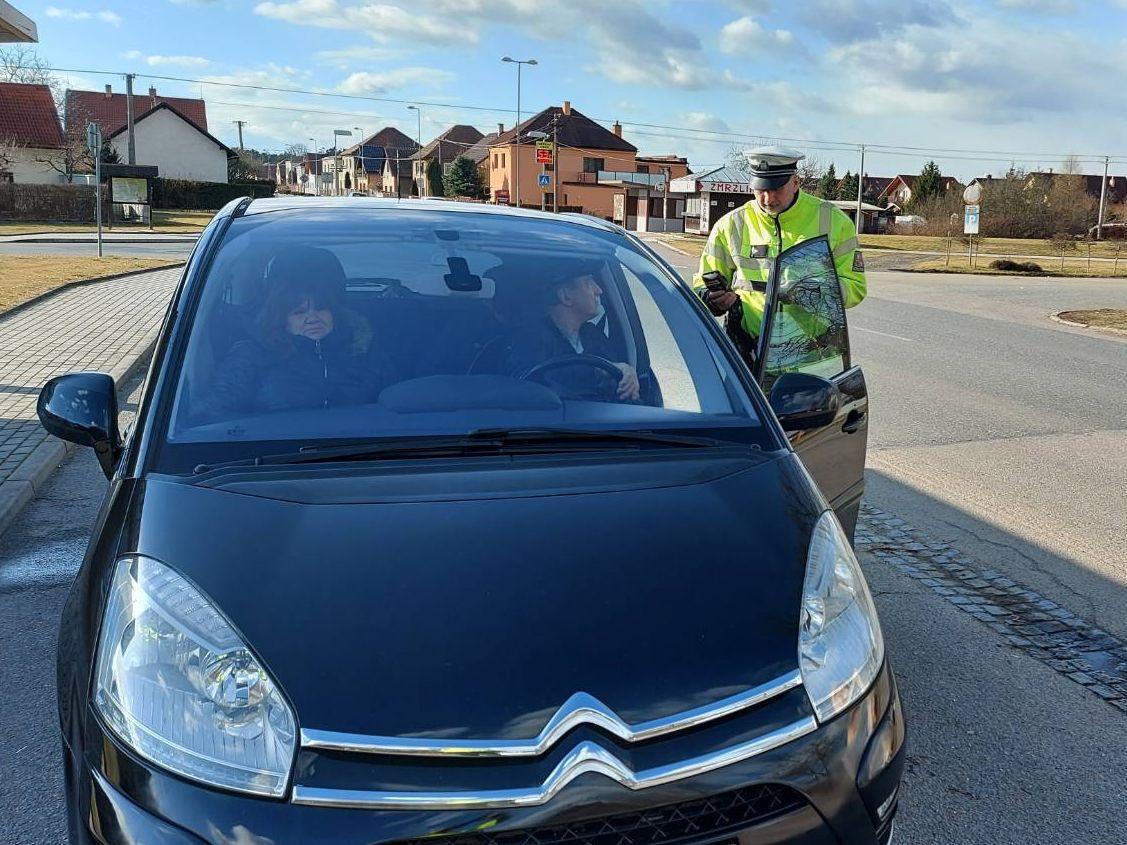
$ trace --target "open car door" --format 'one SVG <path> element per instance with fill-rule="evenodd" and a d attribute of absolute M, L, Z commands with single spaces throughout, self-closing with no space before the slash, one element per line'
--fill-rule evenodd
<path fill-rule="evenodd" d="M 802 372 L 828 379 L 838 389 L 840 399 L 836 415 L 830 424 L 788 434 L 795 449 L 838 516 L 847 535 L 852 539 L 864 486 L 868 420 L 868 396 L 863 371 L 851 361 L 843 295 L 828 240 L 822 237 L 800 243 L 782 253 L 777 259 L 766 294 L 764 321 L 757 350 L 756 375 L 768 397 L 777 378 L 788 372 Z"/>

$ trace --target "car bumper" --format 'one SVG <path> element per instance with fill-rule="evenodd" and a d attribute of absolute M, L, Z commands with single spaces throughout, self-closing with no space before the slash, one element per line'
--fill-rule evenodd
<path fill-rule="evenodd" d="M 366 810 L 319 807 L 242 796 L 194 785 L 134 757 L 90 717 L 84 747 L 67 749 L 67 782 L 72 841 L 116 845 L 190 845 L 240 843 L 269 845 L 322 841 L 353 845 L 414 840 L 440 835 L 465 835 L 467 843 L 515 834 L 504 842 L 521 843 L 520 831 L 580 824 L 587 820 L 696 801 L 763 784 L 777 786 L 802 800 L 742 827 L 703 829 L 668 840 L 729 845 L 761 845 L 765 843 L 885 845 L 890 839 L 904 757 L 904 722 L 891 670 L 886 666 L 868 693 L 846 712 L 809 734 L 769 752 L 704 775 L 650 789 L 632 791 L 599 775 L 583 775 L 543 807 L 481 811 Z"/>

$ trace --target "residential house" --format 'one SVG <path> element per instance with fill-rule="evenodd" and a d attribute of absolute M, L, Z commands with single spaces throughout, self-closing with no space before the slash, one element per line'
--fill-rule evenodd
<path fill-rule="evenodd" d="M 1120 204 L 1127 202 L 1127 177 L 1110 175 L 1108 177 L 1105 201 L 1108 206 Z M 1046 195 L 1055 180 L 1067 174 L 1055 173 L 1051 170 L 1044 172 L 1035 171 L 1025 174 L 1026 184 L 1027 189 L 1040 188 Z M 1076 178 L 1083 180 L 1085 192 L 1098 202 L 1103 188 L 1103 174 L 1077 174 Z"/>
<path fill-rule="evenodd" d="M 630 190 L 620 183 L 602 182 L 599 172 L 636 173 L 637 148 L 622 138 L 620 125 L 616 124 L 614 131 L 607 129 L 571 107 L 566 100 L 561 107 L 549 107 L 501 135 L 490 147 L 490 172 L 489 187 L 494 201 L 509 204 L 517 200 L 516 184 L 519 172 L 521 205 L 552 208 L 558 184 L 560 207 L 581 208 L 584 212 L 610 220 L 617 216 L 625 220 L 625 199 Z M 550 165 L 537 165 L 535 143 L 538 138 L 529 133 L 543 133 L 558 144 L 557 161 Z M 549 175 L 550 183 L 547 190 L 541 190 L 537 179 L 542 172 Z"/>
<path fill-rule="evenodd" d="M 236 153 L 167 102 L 162 102 L 134 118 L 134 133 L 136 160 L 139 165 L 157 166 L 159 177 L 217 183 L 228 183 L 228 160 L 238 157 Z M 128 127 L 124 125 L 104 137 L 123 163 L 127 160 Z"/>
<path fill-rule="evenodd" d="M 359 143 L 323 158 L 322 166 L 328 177 L 327 191 L 339 195 L 348 195 L 352 190 L 378 196 L 411 196 L 410 158 L 419 150 L 419 144 L 394 127 L 385 127 Z M 402 163 L 402 175 L 397 186 L 391 171 L 398 171 Z"/>
<path fill-rule="evenodd" d="M 109 137 L 127 124 L 127 94 L 113 93 L 111 85 L 106 85 L 104 92 L 75 90 L 66 90 L 65 95 L 65 121 L 68 132 L 84 135 L 87 123 L 97 123 L 100 127 L 103 137 Z M 133 105 L 135 118 L 163 103 L 173 106 L 177 113 L 204 132 L 208 131 L 205 102 L 201 99 L 159 96 L 154 86 L 150 87 L 147 94 L 133 94 Z"/>
<path fill-rule="evenodd" d="M 881 197 L 887 197 L 888 204 L 899 209 L 904 209 L 910 201 L 912 196 L 912 190 L 919 175 L 900 175 L 894 176 L 885 189 L 877 197 L 878 202 Z M 963 186 L 955 177 L 941 176 L 941 188 L 944 193 L 954 190 L 962 190 Z"/>
<path fill-rule="evenodd" d="M 484 136 L 465 152 L 466 157 L 473 161 L 481 177 L 482 183 L 488 188 L 490 181 L 490 148 L 505 131 L 503 124 L 498 124 L 498 131 Z"/>
<path fill-rule="evenodd" d="M 58 183 L 64 181 L 66 143 L 49 86 L 43 85 L 11 83 L 0 83 L 0 181 L 23 183 Z"/>
<path fill-rule="evenodd" d="M 411 156 L 411 163 L 413 186 L 413 194 L 417 196 L 431 196 L 430 184 L 426 173 L 432 162 L 439 164 L 444 175 L 457 157 L 464 155 L 485 136 L 473 126 L 459 124 L 451 127 Z"/>
<path fill-rule="evenodd" d="M 883 196 L 893 179 L 893 177 L 877 177 L 865 174 L 862 180 L 862 200 L 867 203 L 876 204 L 879 197 Z M 840 191 L 844 184 L 844 178 L 838 180 L 836 187 L 840 197 Z M 846 197 L 842 199 L 854 199 L 851 197 Z"/>

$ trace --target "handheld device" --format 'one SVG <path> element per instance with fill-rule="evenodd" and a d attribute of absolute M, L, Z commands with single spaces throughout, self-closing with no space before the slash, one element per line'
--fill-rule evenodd
<path fill-rule="evenodd" d="M 716 271 L 705 272 L 701 277 L 710 292 L 718 292 L 731 291 L 731 281 Z"/>

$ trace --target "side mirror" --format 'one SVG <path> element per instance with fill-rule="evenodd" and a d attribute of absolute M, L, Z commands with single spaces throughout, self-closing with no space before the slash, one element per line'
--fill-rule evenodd
<path fill-rule="evenodd" d="M 59 438 L 79 445 L 92 447 L 107 478 L 111 477 L 122 447 L 118 424 L 118 411 L 115 384 L 109 375 L 96 372 L 81 372 L 59 376 L 49 380 L 40 393 L 37 404 L 37 414 L 44 428 L 51 434 Z"/>
<path fill-rule="evenodd" d="M 788 372 L 779 377 L 771 388 L 769 402 L 785 431 L 795 431 L 823 427 L 834 421 L 840 407 L 841 398 L 838 390 L 833 383 L 821 377 L 799 372 Z"/>

